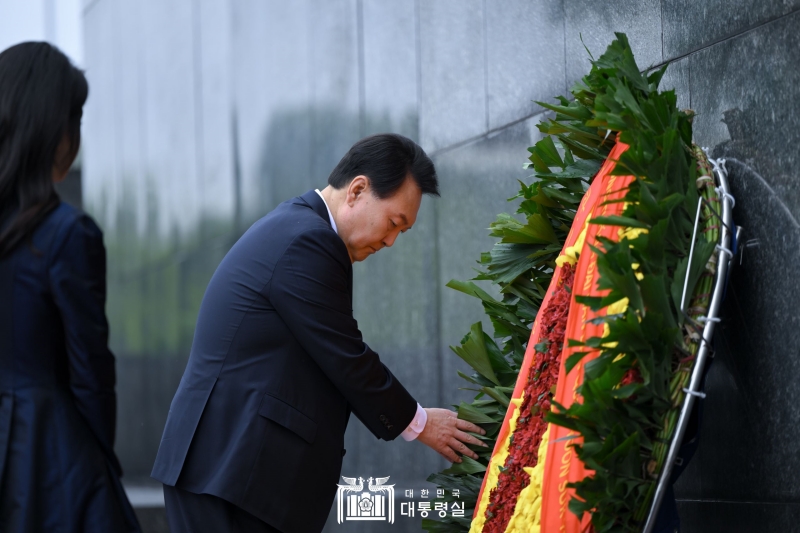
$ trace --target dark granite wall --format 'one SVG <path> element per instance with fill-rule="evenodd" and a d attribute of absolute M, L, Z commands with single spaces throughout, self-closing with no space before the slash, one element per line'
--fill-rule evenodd
<path fill-rule="evenodd" d="M 700 449 L 677 486 L 685 532 L 793 531 L 800 512 L 799 456 L 800 388 L 794 384 L 800 362 L 798 314 L 794 307 L 800 234 L 800 187 L 796 186 L 800 137 L 800 0 L 620 0 L 614 3 L 582 0 L 202 0 L 84 0 L 85 60 L 91 91 L 84 122 L 83 204 L 104 226 L 109 254 L 109 314 L 118 361 L 120 409 L 117 449 L 130 480 L 148 476 L 169 404 L 188 356 L 199 301 L 214 269 L 241 231 L 284 199 L 324 184 L 328 173 L 351 143 L 367 133 L 390 130 L 412 136 L 433 156 L 441 179 L 442 199 L 424 199 L 416 227 L 388 250 L 355 267 L 355 310 L 366 339 L 424 406 L 448 406 L 471 396 L 455 373 L 466 366 L 449 350 L 482 314 L 478 303 L 443 286 L 449 279 L 468 279 L 478 255 L 492 245 L 485 229 L 516 191 L 529 146 L 540 137 L 535 127 L 543 110 L 532 102 L 563 94 L 590 66 L 580 37 L 594 54 L 600 54 L 618 30 L 628 34 L 641 67 L 671 63 L 663 85 L 677 89 L 680 105 L 696 109 L 696 141 L 728 159 L 737 222 L 745 227 L 746 246 L 734 275 L 708 383 Z M 426 475 L 443 467 L 445 461 L 418 443 L 379 442 L 353 417 L 347 435 L 343 475 L 390 476 L 398 488 L 423 487 Z M 397 518 L 393 531 L 418 531 L 419 519 Z M 327 531 L 376 530 L 334 524 Z"/>

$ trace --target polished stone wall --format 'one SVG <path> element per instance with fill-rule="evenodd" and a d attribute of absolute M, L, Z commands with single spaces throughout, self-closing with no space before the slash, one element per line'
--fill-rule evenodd
<path fill-rule="evenodd" d="M 796 386 L 800 316 L 793 306 L 798 270 L 800 195 L 798 187 L 800 0 L 623 0 L 611 3 L 582 0 L 195 0 L 84 0 L 85 66 L 92 89 L 84 120 L 83 204 L 104 227 L 109 255 L 109 315 L 118 366 L 120 407 L 117 449 L 129 478 L 145 478 L 149 473 L 168 407 L 188 357 L 198 305 L 216 265 L 243 230 L 283 200 L 324 184 L 329 172 L 353 141 L 375 131 L 396 131 L 414 138 L 433 156 L 441 179 L 442 198 L 424 199 L 417 225 L 390 249 L 355 267 L 355 313 L 367 341 L 424 406 L 449 406 L 472 396 L 455 373 L 466 366 L 449 350 L 482 315 L 478 302 L 444 287 L 447 280 L 470 278 L 479 254 L 492 246 L 486 228 L 526 176 L 526 148 L 537 140 L 542 109 L 533 102 L 561 94 L 590 67 L 584 44 L 597 56 L 619 30 L 628 34 L 641 67 L 671 63 L 663 85 L 677 89 L 680 105 L 696 109 L 696 141 L 729 160 L 738 223 L 745 227 L 746 247 L 733 278 L 713 366 L 709 372 L 700 449 L 677 486 L 685 532 L 790 530 L 800 515 L 800 487 L 796 443 L 800 438 L 800 387 Z M 343 475 L 391 476 L 397 488 L 423 487 L 427 475 L 446 463 L 419 443 L 377 441 L 354 417 L 347 433 Z M 395 531 L 418 530 L 419 519 L 397 518 Z M 328 530 L 362 530 L 330 521 Z"/>

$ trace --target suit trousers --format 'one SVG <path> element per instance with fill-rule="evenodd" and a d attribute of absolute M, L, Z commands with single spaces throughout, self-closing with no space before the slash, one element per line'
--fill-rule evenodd
<path fill-rule="evenodd" d="M 281 533 L 279 530 L 231 503 L 219 497 L 207 494 L 195 494 L 177 487 L 163 485 L 167 519 L 171 533 Z"/>

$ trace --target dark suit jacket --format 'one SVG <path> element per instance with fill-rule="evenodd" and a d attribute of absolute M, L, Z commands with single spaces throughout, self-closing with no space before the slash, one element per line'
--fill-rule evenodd
<path fill-rule="evenodd" d="M 101 231 L 88 216 L 63 202 L 34 231 L 31 242 L 24 242 L 0 261 L 0 529 L 3 533 L 53 531 L 68 533 L 140 531 L 136 519 L 120 483 L 121 468 L 113 451 L 116 419 L 115 360 L 107 345 L 108 329 L 105 314 L 105 252 Z"/>
<path fill-rule="evenodd" d="M 212 277 L 202 301 L 190 357 L 170 410 L 152 476 L 168 485 L 175 485 L 192 492 L 216 495 L 240 507 L 286 533 L 306 533 L 322 530 L 334 497 L 344 455 L 343 440 L 351 409 L 375 436 L 388 441 L 397 437 L 415 417 L 416 401 L 364 342 L 352 313 L 352 266 L 344 243 L 332 229 L 324 202 L 313 190 L 284 203 L 254 224 L 230 250 Z"/>

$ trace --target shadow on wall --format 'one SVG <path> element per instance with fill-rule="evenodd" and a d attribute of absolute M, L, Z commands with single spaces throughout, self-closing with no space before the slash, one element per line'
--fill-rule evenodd
<path fill-rule="evenodd" d="M 108 298 L 107 309 L 111 330 L 111 348 L 117 356 L 118 428 L 116 449 L 129 481 L 149 477 L 171 400 L 181 378 L 191 347 L 197 315 L 207 285 L 219 263 L 244 230 L 283 201 L 325 184 L 329 173 L 362 132 L 397 131 L 416 139 L 416 115 L 410 113 L 393 128 L 388 112 L 365 117 L 331 108 L 303 108 L 277 112 L 269 121 L 262 137 L 260 157 L 256 164 L 257 209 L 253 216 L 240 219 L 241 213 L 233 213 L 230 219 L 201 215 L 192 229 L 182 234 L 175 228 L 167 235 L 160 234 L 157 189 L 151 186 L 146 191 L 137 191 L 127 185 L 136 182 L 127 178 L 116 212 L 108 212 L 106 202 L 92 208 L 105 228 L 114 219 L 113 229 L 105 234 L 108 259 Z M 145 195 L 144 215 L 137 214 L 137 194 Z M 233 183 L 242 183 L 239 175 Z"/>
<path fill-rule="evenodd" d="M 792 163 L 797 154 L 796 146 L 787 153 L 786 142 L 797 136 L 797 132 L 789 121 L 776 124 L 775 116 L 756 106 L 751 106 L 744 110 L 737 108 L 730 109 L 722 112 L 722 122 L 726 125 L 730 138 L 716 147 L 714 153 L 724 157 L 734 158 L 748 166 L 746 174 L 757 173 L 761 180 L 767 183 L 761 176 L 768 178 L 769 186 L 796 220 L 800 217 L 800 190 L 797 186 L 796 166 Z"/>
<path fill-rule="evenodd" d="M 797 193 L 788 186 L 794 178 L 781 163 L 780 143 L 771 143 L 763 135 L 773 124 L 772 118 L 754 105 L 750 110 L 731 109 L 721 113 L 731 139 L 719 144 L 711 154 L 725 159 L 736 204 L 734 211 L 735 221 L 743 230 L 727 295 L 720 332 L 715 338 L 716 355 L 708 375 L 700 445 L 696 456 L 676 486 L 682 514 L 689 523 L 693 521 L 715 530 L 735 530 L 761 511 L 757 502 L 771 502 L 769 526 L 786 530 L 797 510 L 791 495 L 800 493 L 800 482 L 787 465 L 796 464 L 796 442 L 800 435 L 800 390 L 796 385 L 800 362 L 796 356 L 800 338 L 800 320 L 791 294 L 797 293 L 800 276 L 800 226 L 791 206 L 798 207 Z M 699 502 L 709 501 L 717 502 L 703 508 Z M 741 501 L 754 502 L 749 506 L 739 505 Z"/>

